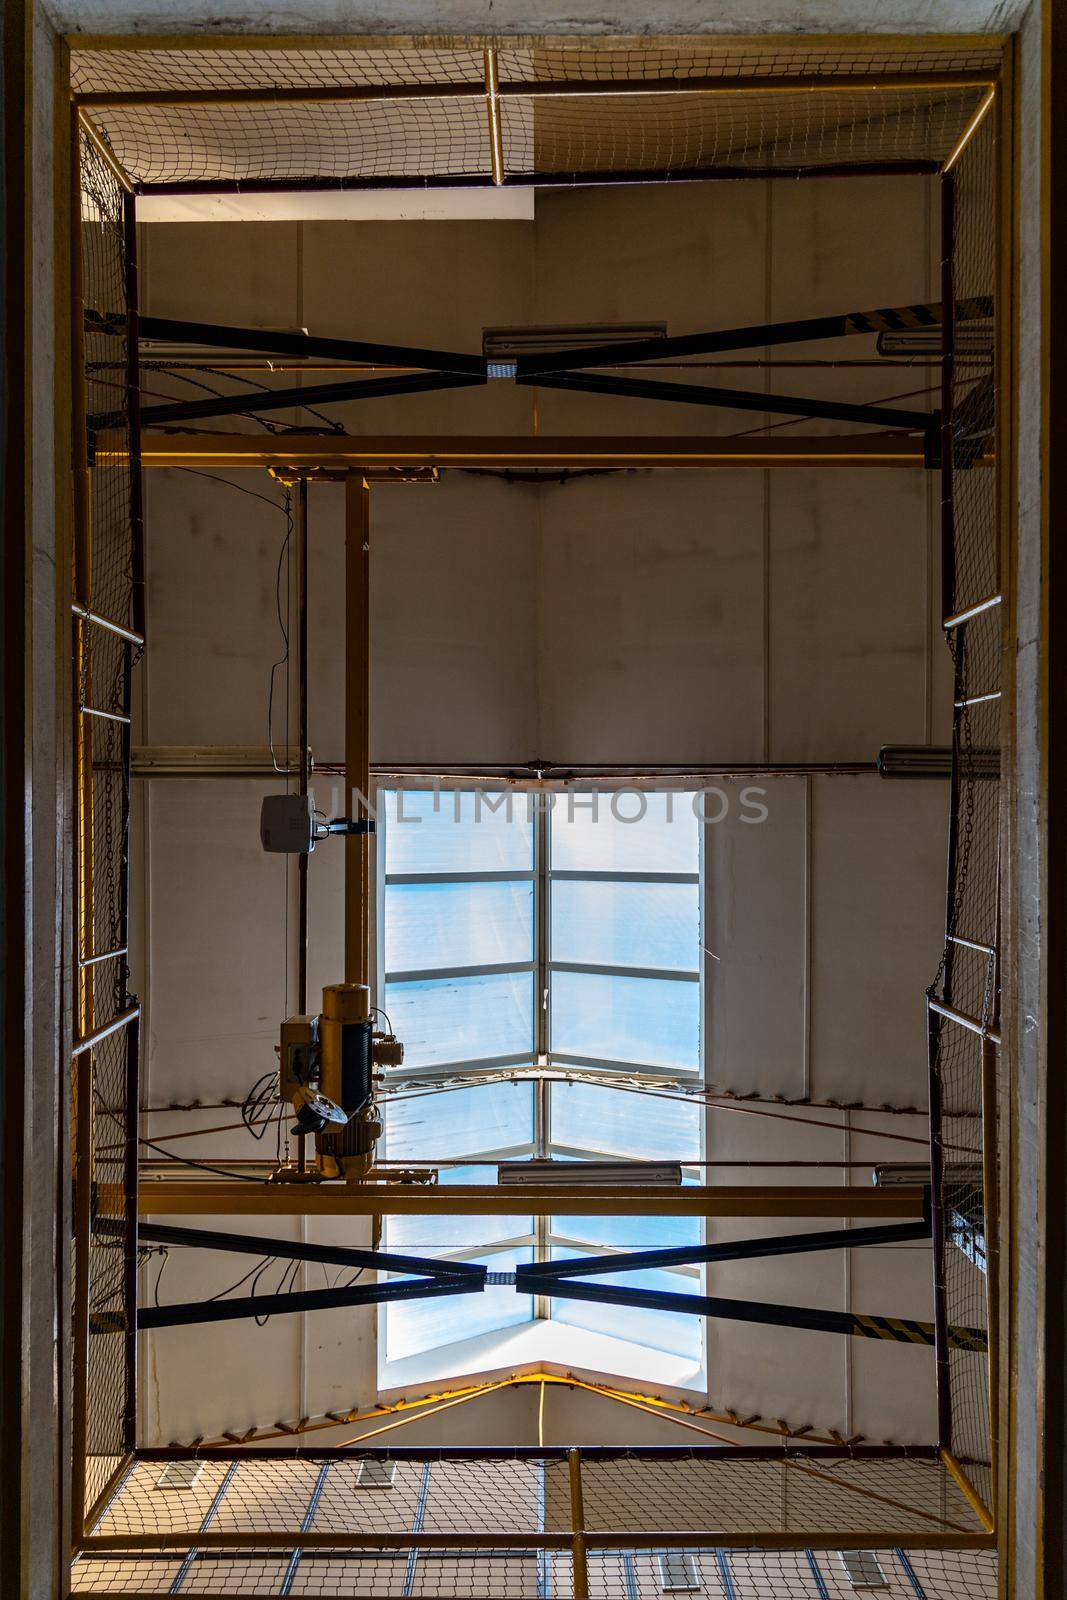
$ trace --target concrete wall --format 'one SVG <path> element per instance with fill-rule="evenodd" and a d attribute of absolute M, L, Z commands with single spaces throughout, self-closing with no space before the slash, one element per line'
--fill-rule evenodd
<path fill-rule="evenodd" d="M 536 13 L 512 0 L 400 0 L 385 14 L 356 0 L 307 0 L 298 8 L 261 5 L 248 13 L 222 15 L 210 0 L 171 0 L 165 7 L 138 0 L 54 0 L 51 9 L 57 28 L 72 32 L 158 35 L 177 32 L 213 33 L 438 34 L 527 33 L 546 26 L 554 34 L 609 35 L 817 33 L 904 33 L 1006 31 L 1016 25 L 1025 8 L 1021 0 L 881 0 L 821 1 L 798 6 L 795 0 L 771 0 L 746 8 L 743 18 L 721 0 L 675 0 L 650 12 L 634 0 L 616 0 L 609 10 L 596 0 L 581 0 L 564 15 Z"/>

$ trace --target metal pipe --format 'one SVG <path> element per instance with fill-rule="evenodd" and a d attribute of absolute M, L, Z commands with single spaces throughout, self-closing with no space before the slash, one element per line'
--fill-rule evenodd
<path fill-rule="evenodd" d="M 81 958 L 78 965 L 83 968 L 96 966 L 106 961 L 127 955 L 128 951 L 127 946 L 123 945 L 102 953 Z"/>
<path fill-rule="evenodd" d="M 982 1042 L 983 1192 L 983 1224 L 986 1264 L 987 1322 L 988 1338 L 987 1379 L 990 1419 L 990 1438 L 992 1501 L 996 1506 L 999 1456 L 1000 1279 L 998 1117 L 998 1058 L 996 1048 L 987 1040 Z"/>
<path fill-rule="evenodd" d="M 351 475 L 345 483 L 345 775 L 348 815 L 354 819 L 367 816 L 370 800 L 369 750 L 369 664 L 370 500 L 367 482 L 358 475 Z M 345 982 L 369 984 L 369 838 L 351 835 L 344 840 L 345 866 Z"/>
<path fill-rule="evenodd" d="M 504 181 L 503 145 L 499 97 L 500 93 L 497 52 L 492 46 L 484 49 L 484 68 L 485 92 L 489 131 L 492 179 L 494 186 L 501 186 Z"/>
<path fill-rule="evenodd" d="M 143 487 L 140 450 L 141 442 L 141 400 L 139 302 L 136 202 L 133 193 L 123 193 L 122 209 L 125 262 L 124 284 L 126 303 L 126 388 L 127 425 L 130 443 L 129 460 L 129 498 L 130 574 L 133 628 L 142 645 L 146 629 L 145 602 Z"/>
<path fill-rule="evenodd" d="M 997 594 L 985 598 L 966 608 L 944 618 L 942 624 L 943 631 L 949 632 L 988 610 L 1002 603 L 1003 595 Z"/>
<path fill-rule="evenodd" d="M 136 1450 L 138 1430 L 137 1337 L 137 1316 L 139 1257 L 138 1226 L 139 1094 L 139 1015 L 132 1019 L 126 1033 L 126 1051 L 124 1096 L 126 1119 L 123 1167 L 123 1194 L 125 1221 L 123 1232 L 124 1393 L 123 1444 L 128 1453 Z"/>
<path fill-rule="evenodd" d="M 74 600 L 71 609 L 74 616 L 114 634 L 140 648 L 145 643 L 144 634 L 93 611 Z"/>
<path fill-rule="evenodd" d="M 308 711 L 308 489 L 306 478 L 301 478 L 296 489 L 296 513 L 294 521 L 296 582 L 298 623 L 298 700 L 299 794 L 306 798 L 309 792 L 310 758 Z M 296 1010 L 300 1016 L 308 1013 L 308 988 L 307 979 L 309 932 L 308 878 L 309 854 L 303 851 L 297 858 L 298 901 L 297 924 L 297 991 Z M 303 1157 L 305 1142 L 301 1137 L 298 1148 Z"/>
<path fill-rule="evenodd" d="M 910 159 L 898 161 L 860 161 L 818 165 L 764 166 L 752 165 L 643 169 L 611 171 L 597 170 L 551 171 L 505 175 L 504 186 L 515 188 L 552 188 L 599 187 L 687 182 L 821 179 L 881 176 L 937 175 L 942 164 L 932 159 Z M 137 193 L 141 196 L 225 194 L 356 192 L 396 189 L 426 190 L 484 188 L 492 185 L 489 176 L 448 173 L 425 175 L 395 173 L 368 177 L 306 177 L 299 179 L 206 179 L 187 182 L 138 182 Z M 485 89 L 478 85 L 479 97 Z"/>
<path fill-rule="evenodd" d="M 104 1025 L 77 1040 L 72 1048 L 72 1055 L 76 1057 L 93 1048 L 105 1039 L 128 1025 L 140 1016 L 140 1005 L 134 1005 Z"/>
<path fill-rule="evenodd" d="M 617 79 L 539 80 L 497 82 L 494 92 L 504 98 L 587 98 L 609 96 L 715 95 L 854 92 L 949 90 L 993 87 L 988 73 L 965 72 L 876 75 L 784 75 L 780 77 L 717 77 Z M 81 108 L 162 107 L 299 104 L 479 98 L 487 93 L 483 84 L 474 81 L 441 83 L 280 86 L 192 90 L 90 91 L 75 95 L 75 104 Z"/>
<path fill-rule="evenodd" d="M 999 1030 L 985 1024 L 981 1021 L 951 1006 L 930 998 L 929 1004 L 930 1010 L 939 1016 L 962 1026 L 999 1046 L 1001 1042 L 1001 1036 Z"/>
<path fill-rule="evenodd" d="M 113 722 L 120 724 L 129 725 L 131 720 L 130 716 L 124 713 L 111 712 L 103 709 L 84 704 L 79 704 L 78 709 L 80 715 L 92 717 Z"/>
<path fill-rule="evenodd" d="M 942 1447 L 940 1451 L 940 1458 L 954 1480 L 974 1514 L 988 1533 L 994 1532 L 994 1522 L 990 1512 L 967 1477 L 956 1457 L 948 1448 Z"/>
<path fill-rule="evenodd" d="M 955 179 L 946 175 L 940 180 L 942 329 L 940 446 L 941 452 L 941 603 L 943 612 L 955 606 L 956 593 L 953 482 L 955 460 L 953 426 L 955 320 L 954 251 Z"/>
<path fill-rule="evenodd" d="M 941 1084 L 939 1072 L 940 1024 L 931 1004 L 927 1014 L 931 1186 L 930 1199 L 933 1247 L 932 1251 L 934 1312 L 936 1399 L 939 1447 L 948 1448 L 952 1435 L 952 1403 L 946 1295 L 946 1262 L 947 1234 L 944 1215 L 944 1161 L 942 1141 L 942 1117 Z"/>
<path fill-rule="evenodd" d="M 178 1460 L 299 1461 L 381 1459 L 405 1461 L 494 1461 L 567 1460 L 570 1446 L 518 1446 L 439 1445 L 389 1446 L 379 1449 L 356 1450 L 339 1446 L 270 1446 L 235 1442 L 211 1447 L 145 1446 L 138 1451 L 138 1459 L 145 1462 Z M 587 1445 L 579 1447 L 583 1461 L 641 1460 L 657 1464 L 674 1461 L 802 1461 L 904 1460 L 934 1462 L 940 1459 L 938 1446 L 930 1444 L 860 1443 L 810 1444 L 806 1443 L 709 1446 L 695 1445 L 641 1445 L 625 1444 Z M 546 1380 L 570 1384 L 571 1379 L 546 1375 Z M 590 1387 L 579 1380 L 573 1380 L 576 1388 Z M 535 1374 L 529 1379 L 540 1383 L 542 1374 Z"/>
<path fill-rule="evenodd" d="M 95 1535 L 83 1541 L 83 1550 L 92 1553 L 129 1553 L 168 1549 L 182 1551 L 194 1540 L 198 1548 L 253 1551 L 322 1550 L 380 1550 L 413 1548 L 439 1551 L 573 1549 L 574 1534 L 507 1530 L 484 1531 L 310 1531 L 304 1535 L 289 1531 L 211 1530 L 207 1532 L 157 1531 L 145 1534 Z M 754 1548 L 791 1549 L 894 1548 L 900 1538 L 899 1525 L 894 1528 L 825 1529 L 729 1531 L 721 1530 L 585 1530 L 585 1550 Z M 976 1531 L 916 1530 L 908 1539 L 914 1549 L 983 1549 L 995 1546 L 995 1536 L 984 1530 Z M 516 1459 L 513 1451 L 498 1459 Z M 589 1449 L 582 1449 L 582 1459 L 589 1459 Z"/>
<path fill-rule="evenodd" d="M 572 1447 L 567 1453 L 569 1490 L 572 1534 L 571 1550 L 572 1558 L 572 1587 L 576 1600 L 589 1600 L 589 1579 L 586 1549 L 585 1520 L 581 1467 L 581 1455 L 578 1449 Z"/>

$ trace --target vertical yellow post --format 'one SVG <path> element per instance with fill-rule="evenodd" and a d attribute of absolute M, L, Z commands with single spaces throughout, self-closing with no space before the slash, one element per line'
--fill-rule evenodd
<path fill-rule="evenodd" d="M 982 1039 L 983 1099 L 983 1222 L 986 1263 L 987 1320 L 987 1373 L 990 1420 L 991 1478 L 991 1511 L 996 1505 L 999 1450 L 999 1188 L 997 1095 L 998 1049 L 989 1039 Z"/>
<path fill-rule="evenodd" d="M 369 668 L 370 625 L 369 592 L 370 560 L 369 487 L 361 474 L 346 478 L 346 570 L 345 749 L 346 801 L 352 820 L 367 814 L 365 802 L 369 799 Z M 345 982 L 370 985 L 369 960 L 370 842 L 366 836 L 350 836 L 345 839 Z"/>
<path fill-rule="evenodd" d="M 75 1185 L 74 1276 L 72 1314 L 72 1539 L 76 1546 L 84 1536 L 86 1501 L 88 1320 L 92 1171 L 92 1093 L 93 1052 L 87 1049 L 74 1059 L 73 1076 L 72 1136 Z M 76 1033 L 84 1039 L 94 1028 L 94 968 L 81 962 L 94 953 L 92 732 L 90 719 L 80 713 L 80 706 L 90 702 L 89 622 L 76 614 L 73 621 L 74 806 L 76 817 L 74 864 L 74 981 Z M 71 578 L 75 600 L 87 609 L 91 608 L 91 486 L 86 427 L 81 154 L 80 126 L 76 110 L 71 118 L 71 275 L 73 567 Z"/>
<path fill-rule="evenodd" d="M 576 1600 L 588 1600 L 589 1594 L 588 1566 L 584 1522 L 585 1523 L 580 1451 L 576 1448 L 570 1448 L 568 1454 L 572 1531 L 573 1592 Z"/>

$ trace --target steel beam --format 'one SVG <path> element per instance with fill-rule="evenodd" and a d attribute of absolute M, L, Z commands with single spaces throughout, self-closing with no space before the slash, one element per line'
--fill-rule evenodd
<path fill-rule="evenodd" d="M 213 396 L 142 407 L 141 422 L 145 427 L 185 423 L 197 419 L 228 417 L 288 409 L 477 386 L 486 380 L 476 377 L 434 370 L 336 383 L 271 390 L 248 390 L 240 394 Z M 116 426 L 119 414 L 113 412 L 90 417 L 90 428 L 107 429 Z"/>
<path fill-rule="evenodd" d="M 569 372 L 516 378 L 519 384 L 567 391 L 588 392 L 655 401 L 706 406 L 716 408 L 851 422 L 925 433 L 939 426 L 939 414 L 885 407 L 709 386 L 703 384 L 673 383 L 582 372 Z M 151 420 L 153 411 L 145 411 L 144 420 Z"/>
<path fill-rule="evenodd" d="M 467 1262 L 436 1260 L 351 1247 L 318 1245 L 263 1236 L 231 1233 L 158 1224 L 143 1224 L 139 1230 L 139 1238 L 145 1242 L 170 1246 L 199 1248 L 341 1266 L 367 1268 L 382 1271 L 477 1280 L 478 1285 L 485 1276 L 486 1268 Z"/>
<path fill-rule="evenodd" d="M 139 337 L 169 343 L 196 344 L 274 354 L 355 361 L 380 366 L 411 366 L 480 378 L 486 377 L 487 363 L 482 355 L 315 336 L 302 332 L 256 329 L 147 316 L 139 318 Z"/>
<path fill-rule="evenodd" d="M 262 1295 L 138 1308 L 137 1325 L 141 1330 L 194 1325 L 288 1313 L 363 1306 L 398 1301 L 433 1298 L 475 1292 L 483 1286 L 465 1278 L 414 1278 L 404 1282 L 381 1282 L 344 1288 Z M 95 1331 L 111 1331 L 111 1318 L 106 1313 L 97 1315 Z"/>
<path fill-rule="evenodd" d="M 281 435 L 182 433 L 148 435 L 141 446 L 144 467 L 283 468 L 312 471 L 364 471 L 384 468 L 606 470 L 628 467 L 707 470 L 714 467 L 752 469 L 838 466 L 924 468 L 926 459 L 923 443 L 900 435 L 876 434 L 835 437 L 730 437 L 493 435 L 471 436 L 414 435 L 356 436 L 292 432 Z M 103 466 L 126 460 L 126 438 L 117 432 L 97 435 L 95 460 Z"/>
<path fill-rule="evenodd" d="M 870 1185 L 695 1185 L 662 1191 L 622 1184 L 591 1189 L 581 1184 L 501 1188 L 494 1185 L 349 1184 L 343 1183 L 283 1184 L 207 1179 L 142 1179 L 139 1196 L 141 1215 L 428 1215 L 432 1216 L 513 1215 L 517 1207 L 529 1214 L 676 1216 L 921 1218 L 924 1214 L 924 1189 L 918 1185 L 881 1188 Z"/>
<path fill-rule="evenodd" d="M 531 1272 L 524 1274 L 520 1293 L 542 1293 L 557 1299 L 570 1299 L 634 1308 L 877 1339 L 932 1347 L 935 1342 L 934 1324 L 914 1320 L 710 1296 L 579 1283 Z M 955 1326 L 948 1331 L 951 1346 L 976 1351 L 986 1349 L 985 1331 Z"/>
<path fill-rule="evenodd" d="M 683 1246 L 664 1249 L 562 1259 L 516 1267 L 517 1284 L 531 1274 L 541 1278 L 575 1277 L 694 1264 L 755 1259 L 765 1257 L 815 1252 L 832 1249 L 911 1242 L 930 1238 L 930 1224 L 926 1220 L 914 1223 L 892 1224 L 880 1227 L 830 1230 L 699 1246 Z"/>
<path fill-rule="evenodd" d="M 516 375 L 523 377 L 589 368 L 794 343 L 804 343 L 858 334 L 868 334 L 912 328 L 939 326 L 942 320 L 941 303 L 929 303 L 778 322 L 655 339 L 606 343 L 555 353 L 519 356 Z M 992 297 L 977 297 L 958 304 L 955 312 L 959 320 L 987 318 L 993 315 Z"/>

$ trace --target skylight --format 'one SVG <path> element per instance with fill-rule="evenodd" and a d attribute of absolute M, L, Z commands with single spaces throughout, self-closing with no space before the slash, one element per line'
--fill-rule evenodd
<path fill-rule="evenodd" d="M 387 1159 L 442 1163 L 440 1182 L 489 1182 L 499 1159 L 701 1159 L 701 1113 L 697 1103 L 641 1094 L 632 1086 L 700 1072 L 701 924 L 700 827 L 688 795 L 501 793 L 393 790 L 381 797 L 384 885 L 379 994 L 406 1049 L 404 1097 L 386 1101 Z M 504 1285 L 477 1298 L 391 1307 L 386 1316 L 385 1360 L 392 1362 L 522 1323 L 555 1321 L 700 1363 L 703 1331 L 698 1320 L 665 1313 L 548 1299 L 526 1300 Z M 685 1218 L 532 1217 L 517 1210 L 511 1217 L 395 1218 L 389 1226 L 389 1247 L 483 1262 L 495 1271 L 512 1269 L 517 1262 L 685 1243 L 699 1238 L 699 1221 Z M 698 1292 L 701 1270 L 688 1267 L 642 1276 L 641 1286 Z M 565 1082 L 543 1076 L 568 1070 L 599 1081 Z"/>

